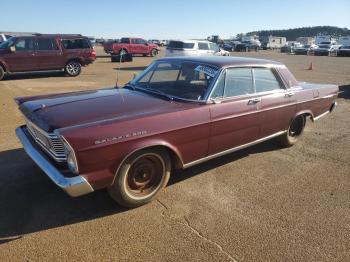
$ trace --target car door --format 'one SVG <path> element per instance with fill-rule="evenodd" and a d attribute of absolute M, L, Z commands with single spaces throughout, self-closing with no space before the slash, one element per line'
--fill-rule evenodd
<path fill-rule="evenodd" d="M 35 43 L 35 39 L 32 37 L 19 37 L 15 39 L 13 46 L 15 47 L 15 52 L 9 52 L 4 55 L 4 59 L 9 68 L 11 72 L 18 72 L 35 71 L 39 70 L 39 65 L 36 57 L 35 56 L 35 51 L 34 47 Z"/>
<path fill-rule="evenodd" d="M 138 54 L 139 52 L 139 46 L 137 42 L 137 39 L 130 39 L 130 45 L 129 43 L 130 51 L 129 49 L 130 53 L 134 54 Z"/>
<path fill-rule="evenodd" d="M 219 79 L 216 84 L 211 95 L 211 99 L 215 102 L 210 106 L 211 120 L 211 133 L 209 143 L 209 155 L 216 154 L 256 140 L 258 136 L 260 127 L 258 118 L 257 105 L 260 100 L 255 94 L 251 68 L 229 68 L 222 72 Z"/>
<path fill-rule="evenodd" d="M 39 63 L 40 70 L 55 70 L 63 68 L 64 64 L 62 51 L 59 47 L 55 38 L 41 38 L 41 37 L 37 39 L 35 54 Z"/>
<path fill-rule="evenodd" d="M 138 39 L 138 43 L 139 53 L 142 54 L 148 54 L 149 52 L 149 45 L 146 40 L 142 39 Z"/>
<path fill-rule="evenodd" d="M 260 117 L 260 123 L 261 127 L 259 137 L 264 137 L 269 136 L 281 131 L 287 130 L 291 121 L 295 115 L 296 111 L 296 106 L 294 93 L 292 89 L 287 89 L 282 80 L 275 69 L 267 68 L 253 68 L 254 83 L 257 95 L 260 100 L 262 101 L 257 104 Z"/>

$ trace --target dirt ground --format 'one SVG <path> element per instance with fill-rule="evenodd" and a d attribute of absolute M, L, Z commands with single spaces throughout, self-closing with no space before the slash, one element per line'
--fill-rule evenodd
<path fill-rule="evenodd" d="M 64 77 L 60 74 L 41 74 L 10 77 L 0 82 L 0 261 L 60 261 L 64 260 L 115 261 L 350 261 L 350 58 L 334 57 L 313 57 L 282 54 L 274 51 L 246 52 L 232 55 L 269 58 L 285 63 L 300 81 L 338 84 L 347 92 L 341 93 L 336 111 L 315 123 L 308 122 L 304 135 L 300 142 L 292 148 L 281 149 L 272 142 L 267 142 L 208 162 L 174 174 L 168 186 L 160 195 L 158 200 L 140 208 L 129 210 L 117 206 L 103 190 L 78 198 L 71 198 L 55 186 L 25 154 L 14 133 L 15 128 L 23 122 L 22 118 L 12 98 L 18 96 L 92 89 L 115 85 L 118 66 L 107 57 L 99 57 L 95 63 L 83 69 L 82 74 L 75 78 Z M 119 76 L 119 85 L 125 83 L 149 64 L 154 58 L 135 57 L 133 62 L 122 64 Z M 306 70 L 312 61 L 314 70 Z M 98 54 L 104 55 L 99 48 Z"/>

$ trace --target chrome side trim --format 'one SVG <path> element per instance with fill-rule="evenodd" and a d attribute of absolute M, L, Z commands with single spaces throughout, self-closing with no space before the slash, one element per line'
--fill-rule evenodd
<path fill-rule="evenodd" d="M 331 113 L 337 106 L 337 102 L 334 102 L 329 110 L 316 117 L 313 118 L 314 121 L 316 121 L 323 117 L 329 113 Z"/>
<path fill-rule="evenodd" d="M 188 168 L 201 163 L 218 157 L 237 151 L 254 145 L 268 140 L 274 138 L 283 134 L 287 132 L 286 129 L 285 131 L 281 131 L 263 138 L 256 140 L 252 142 L 235 147 L 218 153 L 202 158 L 186 164 L 182 167 L 184 168 Z"/>
<path fill-rule="evenodd" d="M 327 111 L 325 112 L 320 115 L 316 117 L 314 117 L 314 121 L 316 121 L 323 117 L 329 113 L 331 112 L 329 111 Z"/>
<path fill-rule="evenodd" d="M 52 164 L 46 159 L 42 153 L 33 146 L 32 142 L 28 139 L 27 135 L 24 130 L 25 126 L 21 126 L 16 129 L 16 134 L 19 139 L 23 145 L 24 149 L 28 155 L 46 174 L 56 185 L 62 189 L 69 195 L 73 197 L 80 196 L 94 191 L 94 190 L 87 180 L 82 176 L 79 175 L 74 177 L 64 177 L 60 171 Z"/>
<path fill-rule="evenodd" d="M 324 96 L 321 98 L 326 99 L 331 98 L 335 96 L 335 94 L 331 94 L 329 95 Z"/>

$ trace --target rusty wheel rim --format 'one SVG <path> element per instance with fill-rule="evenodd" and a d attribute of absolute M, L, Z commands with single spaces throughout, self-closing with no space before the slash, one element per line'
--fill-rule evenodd
<path fill-rule="evenodd" d="M 149 196 L 153 194 L 160 187 L 163 176 L 164 178 L 165 166 L 164 162 L 161 157 L 155 154 L 148 154 L 139 157 L 132 163 L 130 167 L 128 172 L 126 181 L 127 193 L 131 196 L 135 198 L 144 198 Z"/>

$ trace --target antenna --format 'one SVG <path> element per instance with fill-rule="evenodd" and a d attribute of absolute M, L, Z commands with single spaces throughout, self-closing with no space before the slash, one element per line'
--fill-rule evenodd
<path fill-rule="evenodd" d="M 119 66 L 117 71 L 116 82 L 116 88 L 118 88 L 119 75 L 121 67 L 122 58 L 124 54 L 124 52 L 121 52 L 123 53 L 119 55 L 120 57 L 119 62 Z"/>

